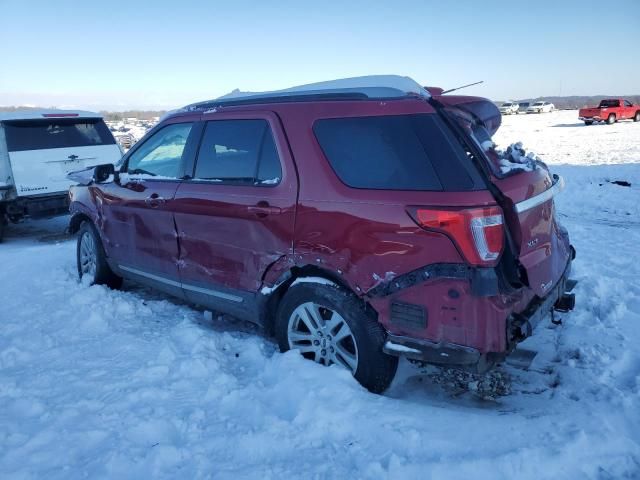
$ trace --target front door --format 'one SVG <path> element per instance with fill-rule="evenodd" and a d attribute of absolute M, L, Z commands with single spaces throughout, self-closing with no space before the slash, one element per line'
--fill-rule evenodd
<path fill-rule="evenodd" d="M 633 118 L 635 114 L 635 111 L 633 110 L 633 106 L 629 101 L 625 100 L 624 100 L 622 104 L 622 114 L 623 118 L 628 119 Z"/>
<path fill-rule="evenodd" d="M 179 291 L 178 258 L 178 245 L 173 217 L 173 206 L 175 193 L 184 175 L 185 148 L 194 124 L 193 122 L 167 124 L 143 142 L 126 158 L 118 181 L 104 186 L 104 225 L 105 247 L 109 256 L 125 274 L 153 283 L 156 287 L 174 292 L 176 286 Z"/>
<path fill-rule="evenodd" d="M 261 285 L 263 276 L 270 265 L 283 256 L 292 253 L 297 186 L 297 179 L 292 159 L 277 116 L 270 112 L 246 114 L 214 113 L 203 116 L 204 130 L 192 178 L 180 184 L 175 197 L 175 220 L 180 242 L 180 274 L 186 297 L 195 302 L 240 315 Z"/>

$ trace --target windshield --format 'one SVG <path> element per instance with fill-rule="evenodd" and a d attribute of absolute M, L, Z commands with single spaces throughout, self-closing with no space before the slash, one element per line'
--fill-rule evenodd
<path fill-rule="evenodd" d="M 601 101 L 599 106 L 600 108 L 617 107 L 619 106 L 619 100 L 607 99 Z"/>

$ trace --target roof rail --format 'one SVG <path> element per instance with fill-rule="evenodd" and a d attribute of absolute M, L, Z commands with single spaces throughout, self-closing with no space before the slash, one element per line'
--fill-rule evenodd
<path fill-rule="evenodd" d="M 237 90 L 216 99 L 195 103 L 187 106 L 182 109 L 188 111 L 219 106 L 225 106 L 255 104 L 312 101 L 387 99 L 395 99 L 409 96 L 430 97 L 429 91 L 408 77 L 392 75 L 376 75 L 372 76 L 357 77 L 314 83 L 276 91 L 260 92 L 241 92 Z"/>

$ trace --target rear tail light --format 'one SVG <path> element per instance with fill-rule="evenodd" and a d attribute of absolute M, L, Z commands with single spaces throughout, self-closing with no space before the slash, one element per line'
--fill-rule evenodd
<path fill-rule="evenodd" d="M 503 216 L 500 206 L 456 210 L 447 210 L 418 207 L 413 209 L 414 217 L 420 226 L 426 229 L 446 233 L 455 243 L 467 261 L 473 265 L 487 266 L 495 264 L 500 256 L 504 245 Z"/>

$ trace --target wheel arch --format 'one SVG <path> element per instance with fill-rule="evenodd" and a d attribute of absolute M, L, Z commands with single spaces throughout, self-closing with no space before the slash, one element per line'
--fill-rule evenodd
<path fill-rule="evenodd" d="M 360 292 L 351 287 L 345 278 L 338 272 L 313 264 L 307 264 L 303 265 L 295 265 L 283 271 L 273 285 L 273 287 L 265 287 L 257 293 L 260 298 L 259 305 L 260 313 L 264 321 L 264 328 L 269 335 L 273 335 L 274 331 L 274 325 L 277 312 L 279 306 L 286 293 L 296 280 L 303 278 L 317 277 L 332 282 L 342 289 L 360 298 L 368 311 L 377 319 L 377 313 L 370 304 L 364 301 Z"/>
<path fill-rule="evenodd" d="M 93 223 L 93 221 L 90 216 L 85 213 L 81 212 L 75 212 L 71 217 L 69 222 L 68 229 L 69 233 L 73 234 L 77 233 L 81 226 L 83 222 L 87 221 Z"/>

